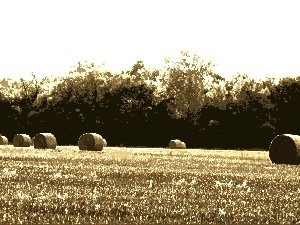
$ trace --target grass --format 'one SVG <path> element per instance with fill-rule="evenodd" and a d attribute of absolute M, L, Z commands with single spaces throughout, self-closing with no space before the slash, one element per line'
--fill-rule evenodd
<path fill-rule="evenodd" d="M 215 223 L 241 224 L 248 223 L 279 223 L 283 224 L 300 223 L 300 192 L 299 183 L 300 168 L 296 166 L 276 165 L 271 163 L 268 156 L 268 152 L 189 150 L 118 148 L 108 147 L 100 152 L 79 151 L 78 147 L 59 146 L 54 150 L 36 150 L 32 147 L 24 148 L 6 148 L 0 145 L 0 192 L 0 223 L 78 223 L 83 224 L 88 222 L 92 224 L 115 223 L 121 224 L 128 223 L 140 224 L 159 223 L 169 224 L 180 223 Z"/>

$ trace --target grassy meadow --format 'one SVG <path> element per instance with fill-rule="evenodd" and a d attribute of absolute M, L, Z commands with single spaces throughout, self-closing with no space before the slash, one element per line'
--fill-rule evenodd
<path fill-rule="evenodd" d="M 179 223 L 188 224 L 192 223 L 237 224 L 253 223 L 260 224 L 276 223 L 285 224 L 295 224 L 300 223 L 300 190 L 299 183 L 300 167 L 287 165 L 276 165 L 271 163 L 267 151 L 246 151 L 186 149 L 181 150 L 136 148 L 121 148 L 107 147 L 100 152 L 79 151 L 78 147 L 70 146 L 59 146 L 54 150 L 36 150 L 32 147 L 24 148 L 15 148 L 10 145 L 0 147 L 0 188 L 1 194 L 0 223 L 26 224 L 47 223 L 66 224 L 73 223 L 106 224 L 104 223 L 123 224 L 127 223 L 142 224 L 157 223 L 172 224 Z"/>

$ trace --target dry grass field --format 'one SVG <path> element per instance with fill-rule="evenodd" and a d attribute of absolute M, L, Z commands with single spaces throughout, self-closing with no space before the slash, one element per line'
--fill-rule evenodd
<path fill-rule="evenodd" d="M 283 224 L 295 224 L 300 223 L 300 189 L 299 184 L 300 166 L 276 165 L 270 162 L 268 152 L 252 151 L 236 151 L 175 149 L 120 148 L 106 147 L 100 152 L 80 151 L 78 147 L 59 146 L 54 150 L 36 150 L 32 147 L 18 148 L 9 145 L 0 147 L 0 190 L 1 194 L 0 223 L 21 223 L 26 224 L 47 223 L 58 224 L 77 223 L 104 224 L 108 223 L 119 224 L 129 223 L 140 224 L 158 223 L 162 224 L 173 224 L 177 223 L 190 224 L 210 223 L 243 224 L 247 223 L 258 224 L 278 223 Z"/>

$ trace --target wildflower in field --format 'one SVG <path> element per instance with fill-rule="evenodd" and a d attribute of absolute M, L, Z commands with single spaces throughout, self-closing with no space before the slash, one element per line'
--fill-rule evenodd
<path fill-rule="evenodd" d="M 59 192 L 57 195 L 57 198 L 62 199 L 63 199 L 63 197 Z"/>
<path fill-rule="evenodd" d="M 218 182 L 220 181 L 215 181 L 215 186 L 217 187 L 221 187 L 228 184 L 220 182 Z"/>
<path fill-rule="evenodd" d="M 59 171 L 58 173 L 56 173 L 52 176 L 56 179 L 57 178 L 62 178 L 62 175 Z"/>
<path fill-rule="evenodd" d="M 99 210 L 101 206 L 100 204 L 96 204 L 95 206 L 95 210 Z"/>
<path fill-rule="evenodd" d="M 190 184 L 193 185 L 195 185 L 197 182 L 195 178 L 194 177 Z"/>
<path fill-rule="evenodd" d="M 232 180 L 226 185 L 230 188 L 233 186 L 233 181 Z"/>
<path fill-rule="evenodd" d="M 226 214 L 225 209 L 219 208 L 219 214 L 221 215 L 225 215 Z"/>
<path fill-rule="evenodd" d="M 180 179 L 177 183 L 177 185 L 181 185 L 185 183 L 185 179 L 184 178 Z"/>
<path fill-rule="evenodd" d="M 149 187 L 147 188 L 152 188 L 153 186 L 153 180 L 150 180 L 149 183 Z"/>
<path fill-rule="evenodd" d="M 245 188 L 247 186 L 247 182 L 245 181 L 240 185 L 235 186 L 238 188 Z"/>
<path fill-rule="evenodd" d="M 215 186 L 221 186 L 223 184 L 221 182 L 217 181 L 215 181 Z"/>

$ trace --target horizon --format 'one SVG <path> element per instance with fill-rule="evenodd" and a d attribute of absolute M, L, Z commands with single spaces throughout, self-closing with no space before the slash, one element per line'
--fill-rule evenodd
<path fill-rule="evenodd" d="M 261 79 L 268 77 L 280 78 L 289 76 L 293 77 L 300 76 L 300 65 L 297 60 L 300 54 L 299 34 L 296 29 L 300 16 L 297 11 L 297 1 L 275 1 L 271 3 L 258 1 L 245 1 L 229 0 L 225 2 L 216 0 L 208 1 L 145 1 L 141 3 L 135 0 L 129 0 L 125 2 L 117 0 L 107 2 L 90 0 L 84 2 L 76 1 L 70 2 L 29 0 L 25 2 L 17 1 L 0 2 L 0 6 L 3 10 L 0 19 L 4 21 L 2 31 L 3 35 L 0 41 L 0 78 L 10 78 L 14 80 L 21 78 L 30 79 L 32 72 L 39 79 L 46 76 L 63 76 L 71 70 L 79 62 L 92 62 L 98 65 L 107 62 L 102 69 L 115 73 L 131 69 L 136 61 L 142 60 L 147 68 L 160 68 L 164 63 L 164 58 L 169 57 L 173 60 L 178 60 L 181 51 L 187 50 L 193 53 L 197 51 L 201 60 L 210 61 L 216 65 L 214 71 L 226 79 L 238 74 L 247 74 L 250 78 Z"/>

